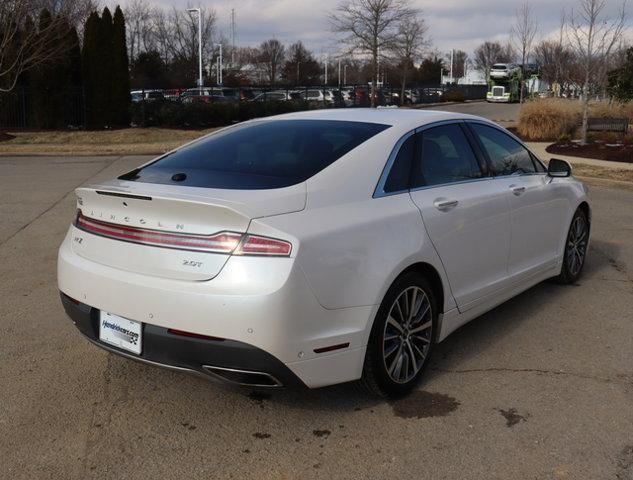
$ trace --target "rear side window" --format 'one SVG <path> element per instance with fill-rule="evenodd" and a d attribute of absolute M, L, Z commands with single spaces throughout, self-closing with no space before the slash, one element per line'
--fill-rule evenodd
<path fill-rule="evenodd" d="M 385 193 L 397 192 L 409 189 L 409 183 L 411 172 L 411 167 L 415 149 L 415 136 L 411 135 L 401 146 L 395 159 L 386 181 L 383 189 Z"/>
<path fill-rule="evenodd" d="M 480 141 L 484 150 L 488 155 L 493 173 L 498 176 L 518 174 L 528 174 L 535 173 L 535 167 L 529 152 L 525 147 L 508 135 L 493 127 L 479 124 L 471 124 L 471 127 Z"/>
<path fill-rule="evenodd" d="M 261 189 L 282 188 L 305 181 L 375 135 L 387 129 L 389 125 L 359 122 L 320 120 L 276 120 L 253 122 L 231 128 L 171 153 L 144 167 L 124 175 L 119 178 L 142 182 L 225 189 Z"/>
<path fill-rule="evenodd" d="M 482 177 L 482 171 L 468 141 L 459 125 L 454 124 L 436 127 L 426 130 L 418 134 L 418 147 L 414 161 L 412 187 L 439 185 L 480 178 Z"/>

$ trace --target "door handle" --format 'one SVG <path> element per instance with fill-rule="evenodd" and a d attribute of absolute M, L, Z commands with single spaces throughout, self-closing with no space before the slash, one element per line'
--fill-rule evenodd
<path fill-rule="evenodd" d="M 511 185 L 510 188 L 512 191 L 514 195 L 518 196 L 522 194 L 526 191 L 526 187 L 520 186 Z"/>
<path fill-rule="evenodd" d="M 450 200 L 438 199 L 434 201 L 434 205 L 438 210 L 443 211 L 447 211 L 457 206 L 459 202 L 456 200 Z"/>

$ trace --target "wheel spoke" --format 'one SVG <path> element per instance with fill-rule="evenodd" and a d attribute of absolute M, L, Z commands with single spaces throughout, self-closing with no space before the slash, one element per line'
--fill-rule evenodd
<path fill-rule="evenodd" d="M 430 340 L 420 334 L 412 334 L 411 337 L 413 339 L 418 340 L 426 344 L 430 344 Z"/>
<path fill-rule="evenodd" d="M 425 323 L 411 330 L 410 331 L 411 334 L 414 334 L 421 331 L 431 328 L 432 324 L 432 320 L 430 320 Z"/>
<path fill-rule="evenodd" d="M 393 372 L 400 358 L 402 349 L 402 344 L 400 344 L 396 354 L 388 369 L 389 374 L 393 374 Z"/>
<path fill-rule="evenodd" d="M 406 344 L 408 348 L 411 360 L 412 365 L 413 367 L 413 371 L 416 372 L 418 371 L 418 366 L 416 361 L 414 352 L 411 345 L 411 342 L 407 342 Z"/>
<path fill-rule="evenodd" d="M 413 289 L 411 295 L 410 304 L 409 302 L 408 311 L 408 317 L 407 321 L 410 323 L 416 312 L 417 293 L 417 289 Z"/>
<path fill-rule="evenodd" d="M 401 347 L 401 342 L 394 342 L 392 346 L 391 346 L 387 349 L 385 349 L 384 356 L 386 358 L 390 357 L 393 353 Z"/>
<path fill-rule="evenodd" d="M 399 299 L 395 302 L 395 307 L 397 307 L 398 314 L 400 318 L 400 322 L 398 323 L 404 324 L 404 323 L 406 320 L 406 318 L 402 310 Z"/>
<path fill-rule="evenodd" d="M 401 325 L 391 316 L 390 315 L 387 321 L 387 324 L 395 328 L 398 332 L 403 333 L 403 329 Z"/>

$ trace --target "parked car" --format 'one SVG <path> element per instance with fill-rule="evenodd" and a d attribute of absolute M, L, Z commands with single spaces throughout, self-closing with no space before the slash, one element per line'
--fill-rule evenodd
<path fill-rule="evenodd" d="M 298 90 L 300 100 L 311 102 L 318 102 L 330 104 L 334 103 L 334 97 L 331 90 L 323 89 L 309 89 L 305 90 Z"/>
<path fill-rule="evenodd" d="M 249 101 L 259 102 L 268 101 L 287 101 L 291 100 L 290 92 L 285 91 L 273 91 L 269 92 L 263 92 L 253 98 Z"/>
<path fill-rule="evenodd" d="M 234 88 L 214 87 L 204 87 L 202 88 L 192 88 L 187 90 L 180 95 L 181 101 L 185 103 L 197 102 L 210 103 L 222 102 L 223 103 L 238 102 L 241 98 L 239 89 Z"/>
<path fill-rule="evenodd" d="M 137 103 L 143 101 L 149 101 L 164 100 L 165 98 L 163 91 L 159 90 L 135 90 L 130 92 L 132 102 Z"/>
<path fill-rule="evenodd" d="M 570 164 L 553 158 L 547 167 L 514 135 L 486 119 L 456 113 L 406 109 L 338 109 L 294 113 L 246 122 L 219 131 L 153 160 L 115 179 L 76 189 L 78 212 L 58 253 L 58 280 L 63 306 L 81 333 L 97 346 L 131 359 L 241 384 L 271 387 L 298 385 L 316 387 L 357 380 L 377 395 L 400 395 L 412 389 L 421 377 L 436 344 L 465 323 L 540 282 L 553 277 L 564 283 L 575 283 L 582 273 L 589 241 L 591 213 L 584 184 L 572 177 Z"/>

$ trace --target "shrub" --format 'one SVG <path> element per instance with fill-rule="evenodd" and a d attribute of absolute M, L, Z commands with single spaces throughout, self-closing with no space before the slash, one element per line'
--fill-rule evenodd
<path fill-rule="evenodd" d="M 570 134 L 568 133 L 562 133 L 558 138 L 558 142 L 561 143 L 567 143 L 571 142 L 572 138 Z"/>
<path fill-rule="evenodd" d="M 547 98 L 530 101 L 522 105 L 519 115 L 519 119 L 517 130 L 521 137 L 530 140 L 534 140 L 555 141 L 564 135 L 572 136 L 577 126 L 581 124 L 582 112 L 580 103 L 572 100 Z"/>
<path fill-rule="evenodd" d="M 449 91 L 444 93 L 442 97 L 442 101 L 445 102 L 464 102 L 465 100 L 465 96 L 463 92 L 459 90 L 451 90 Z"/>

